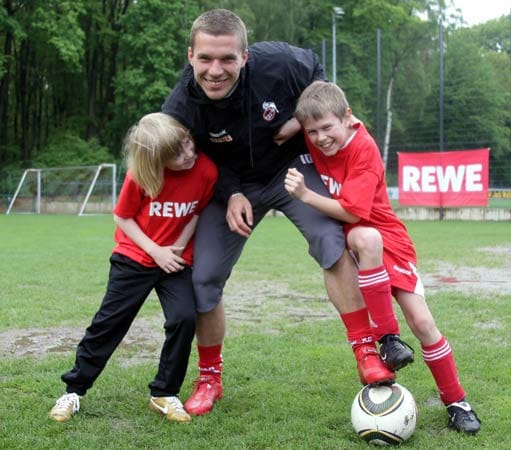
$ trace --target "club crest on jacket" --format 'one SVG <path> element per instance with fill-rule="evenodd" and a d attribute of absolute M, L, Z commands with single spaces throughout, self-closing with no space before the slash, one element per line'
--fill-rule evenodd
<path fill-rule="evenodd" d="M 274 102 L 269 101 L 267 102 L 263 102 L 262 106 L 263 110 L 263 114 L 262 116 L 265 121 L 270 122 L 273 120 L 278 112 L 278 110 Z"/>

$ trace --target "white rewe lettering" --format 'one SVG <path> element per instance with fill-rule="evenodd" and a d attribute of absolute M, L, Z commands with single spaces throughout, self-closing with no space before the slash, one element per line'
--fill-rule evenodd
<path fill-rule="evenodd" d="M 149 209 L 149 216 L 168 217 L 183 217 L 187 215 L 193 214 L 197 206 L 198 202 L 197 200 L 190 202 L 151 202 Z"/>
<path fill-rule="evenodd" d="M 339 196 L 342 186 L 342 184 L 338 182 L 333 178 L 326 175 L 320 175 L 321 178 L 323 182 L 329 191 L 330 194 L 335 196 Z"/>
<path fill-rule="evenodd" d="M 161 206 L 162 206 L 160 202 L 151 202 L 150 205 L 149 216 L 161 216 Z"/>
<path fill-rule="evenodd" d="M 175 213 L 176 217 L 183 217 L 189 214 L 194 211 L 197 205 L 197 201 L 193 201 L 195 202 L 183 203 L 176 203 L 175 206 Z"/>
<path fill-rule="evenodd" d="M 467 181 L 466 185 L 467 187 L 467 191 L 476 192 L 482 192 L 484 188 L 483 184 L 482 173 L 483 168 L 482 164 L 478 163 L 479 164 L 473 164 L 467 165 L 467 169 L 466 174 Z"/>
<path fill-rule="evenodd" d="M 482 179 L 482 164 L 468 164 L 470 165 L 427 166 L 403 166 L 402 174 L 403 176 L 403 191 L 422 192 L 426 193 L 439 192 L 480 192 L 483 190 Z"/>

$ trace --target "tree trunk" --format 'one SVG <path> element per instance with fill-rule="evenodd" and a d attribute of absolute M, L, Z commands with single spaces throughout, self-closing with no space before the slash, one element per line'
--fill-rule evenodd
<path fill-rule="evenodd" d="M 9 93 L 10 73 L 12 54 L 13 34 L 10 29 L 5 32 L 4 55 L 3 75 L 0 81 L 0 162 L 7 163 L 8 155 L 8 126 L 9 116 L 8 112 L 9 100 Z M 11 0 L 7 0 L 3 3 L 9 17 L 13 15 L 12 3 Z"/>
<path fill-rule="evenodd" d="M 387 167 L 388 156 L 390 143 L 392 124 L 392 96 L 394 77 L 394 71 L 393 71 L 387 88 L 386 103 L 386 126 L 384 140 L 382 160 L 383 159 L 384 170 L 386 171 Z"/>

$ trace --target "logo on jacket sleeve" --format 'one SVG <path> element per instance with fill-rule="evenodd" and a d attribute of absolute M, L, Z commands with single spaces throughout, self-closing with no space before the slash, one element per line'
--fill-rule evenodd
<path fill-rule="evenodd" d="M 216 143 L 232 142 L 233 140 L 232 136 L 228 134 L 228 132 L 224 129 L 218 132 L 214 132 L 210 131 L 209 133 L 210 139 L 211 142 Z"/>
<path fill-rule="evenodd" d="M 279 112 L 274 102 L 263 102 L 262 106 L 263 110 L 263 114 L 262 116 L 265 121 L 269 122 L 273 120 L 278 112 Z"/>

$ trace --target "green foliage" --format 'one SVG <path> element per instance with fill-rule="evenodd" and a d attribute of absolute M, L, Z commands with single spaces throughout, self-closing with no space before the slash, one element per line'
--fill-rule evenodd
<path fill-rule="evenodd" d="M 144 114 L 160 110 L 162 103 L 176 81 L 185 63 L 190 24 L 199 12 L 191 3 L 179 1 L 169 2 L 162 0 L 141 0 L 131 6 L 121 22 L 123 32 L 120 37 L 119 46 L 119 62 L 125 68 L 115 77 L 116 99 L 114 110 L 116 118 L 115 128 L 119 134 L 123 134 L 131 124 Z"/>
<path fill-rule="evenodd" d="M 97 139 L 87 141 L 70 131 L 64 130 L 58 133 L 53 134 L 49 142 L 33 160 L 34 167 L 48 167 L 71 166 L 94 165 L 113 161 L 113 157 L 106 147 L 100 145 Z"/>
<path fill-rule="evenodd" d="M 175 83 L 185 63 L 190 26 L 199 12 L 216 7 L 232 9 L 246 21 L 250 42 L 261 40 L 286 40 L 293 44 L 313 48 L 324 59 L 327 76 L 331 77 L 332 25 L 337 26 L 337 81 L 346 90 L 353 109 L 375 135 L 386 125 L 386 93 L 391 80 L 393 84 L 389 109 L 392 113 L 389 160 L 396 161 L 396 151 L 417 150 L 436 150 L 439 145 L 438 106 L 439 86 L 438 22 L 440 15 L 444 21 L 446 126 L 444 139 L 446 148 L 473 148 L 490 145 L 492 178 L 502 185 L 509 185 L 510 180 L 511 86 L 509 16 L 470 28 L 464 27 L 458 11 L 447 16 L 446 7 L 452 5 L 452 0 L 346 0 L 339 2 L 328 0 L 219 0 L 58 0 L 9 0 L 0 5 L 0 32 L 4 50 L 0 55 L 0 137 L 0 160 L 2 164 L 32 165 L 32 160 L 43 152 L 53 134 L 69 129 L 86 139 L 95 138 L 114 155 L 119 155 L 121 141 L 129 126 L 144 114 L 158 110 Z M 381 84 L 377 87 L 376 32 L 379 28 L 382 36 L 381 59 Z M 333 22 L 332 6 L 342 6 L 345 15 Z"/>
<path fill-rule="evenodd" d="M 81 68 L 81 61 L 83 50 L 84 33 L 80 26 L 78 19 L 79 15 L 85 11 L 81 2 L 61 0 L 58 2 L 45 2 L 36 8 L 32 16 L 34 37 L 34 41 L 40 40 L 46 43 L 47 47 L 55 52 L 55 58 L 54 62 L 59 64 L 61 71 L 63 64 L 69 71 L 78 72 Z"/>

